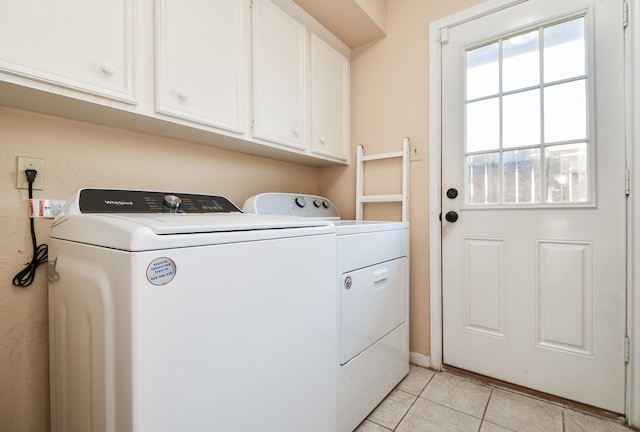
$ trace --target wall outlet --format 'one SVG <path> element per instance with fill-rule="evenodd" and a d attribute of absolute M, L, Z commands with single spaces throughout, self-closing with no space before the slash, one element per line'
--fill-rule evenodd
<path fill-rule="evenodd" d="M 413 161 L 422 160 L 422 151 L 423 153 L 422 145 L 422 141 L 421 141 L 417 139 L 410 139 L 410 160 Z"/>
<path fill-rule="evenodd" d="M 44 186 L 44 159 L 38 158 L 18 157 L 17 166 L 17 176 L 16 188 L 21 189 L 28 189 L 29 183 L 24 170 L 30 169 L 34 169 L 38 172 L 33 184 L 33 190 L 43 190 Z"/>

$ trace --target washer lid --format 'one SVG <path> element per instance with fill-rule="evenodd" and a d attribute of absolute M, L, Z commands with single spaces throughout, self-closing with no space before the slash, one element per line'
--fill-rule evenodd
<path fill-rule="evenodd" d="M 332 234 L 336 229 L 326 221 L 284 216 L 243 214 L 233 206 L 238 211 L 226 212 L 174 212 L 163 209 L 158 212 L 125 212 L 122 207 L 135 208 L 138 203 L 131 204 L 127 202 L 116 204 L 117 210 L 100 213 L 87 210 L 104 205 L 110 206 L 110 203 L 81 208 L 82 189 L 68 201 L 60 215 L 54 221 L 50 234 L 53 238 L 129 251 L 138 251 L 259 240 L 321 234 Z M 142 191 L 125 191 L 134 193 L 128 195 L 135 197 L 166 193 Z M 196 195 L 205 202 L 209 202 L 209 198 L 221 198 L 216 196 Z M 150 206 L 156 206 L 158 202 L 154 200 Z M 176 196 L 184 196 L 187 194 L 170 194 Z"/>

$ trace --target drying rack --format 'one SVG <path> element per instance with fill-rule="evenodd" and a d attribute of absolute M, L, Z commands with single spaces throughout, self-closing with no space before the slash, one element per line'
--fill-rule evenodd
<path fill-rule="evenodd" d="M 364 203 L 375 203 L 398 202 L 402 204 L 402 221 L 408 221 L 408 199 L 409 189 L 408 181 L 409 159 L 409 138 L 403 138 L 401 151 L 368 155 L 364 155 L 363 145 L 357 146 L 357 160 L 356 199 L 356 220 L 363 220 L 364 208 Z M 369 161 L 388 159 L 402 158 L 402 192 L 398 194 L 364 195 L 364 173 L 365 163 Z"/>

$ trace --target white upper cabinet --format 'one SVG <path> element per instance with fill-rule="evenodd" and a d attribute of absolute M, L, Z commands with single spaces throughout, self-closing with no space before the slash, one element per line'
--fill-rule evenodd
<path fill-rule="evenodd" d="M 38 82 L 55 85 L 132 104 L 136 103 L 134 88 L 134 43 L 135 25 L 134 0 L 116 0 L 93 2 L 82 0 L 67 0 L 63 2 L 47 0 L 20 0 L 16 1 L 2 0 L 0 4 L 0 71 L 15 76 L 27 77 Z"/>
<path fill-rule="evenodd" d="M 228 150 L 317 166 L 348 163 L 349 75 L 349 48 L 291 0 L 118 0 L 98 1 L 76 0 L 0 0 L 0 105 L 24 109 L 210 145 Z"/>
<path fill-rule="evenodd" d="M 249 44 L 249 4 L 243 0 L 232 1 L 228 0 L 156 0 L 156 112 L 241 134 L 248 130 Z"/>
<path fill-rule="evenodd" d="M 347 159 L 348 151 L 348 121 L 349 111 L 348 85 L 349 81 L 348 70 L 348 59 L 316 35 L 311 34 L 311 103 L 312 125 L 311 151 L 315 154 L 342 159 Z"/>
<path fill-rule="evenodd" d="M 326 40 L 336 39 L 299 9 L 290 3 L 282 0 L 254 0 L 253 73 L 253 135 L 255 139 L 289 147 L 313 156 L 346 162 L 348 158 L 349 72 L 347 56 L 332 46 Z M 325 39 L 320 37 L 315 31 L 322 31 Z"/>
<path fill-rule="evenodd" d="M 307 149 L 308 135 L 306 118 L 307 112 L 306 83 L 307 31 L 304 26 L 269 0 L 255 0 L 254 5 L 253 72 L 253 136 L 258 139 L 299 149 Z"/>

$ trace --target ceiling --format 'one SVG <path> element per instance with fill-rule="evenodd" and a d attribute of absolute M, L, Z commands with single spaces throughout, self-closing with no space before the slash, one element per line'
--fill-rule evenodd
<path fill-rule="evenodd" d="M 386 28 L 386 0 L 292 0 L 348 46 L 354 48 L 385 36 Z"/>

